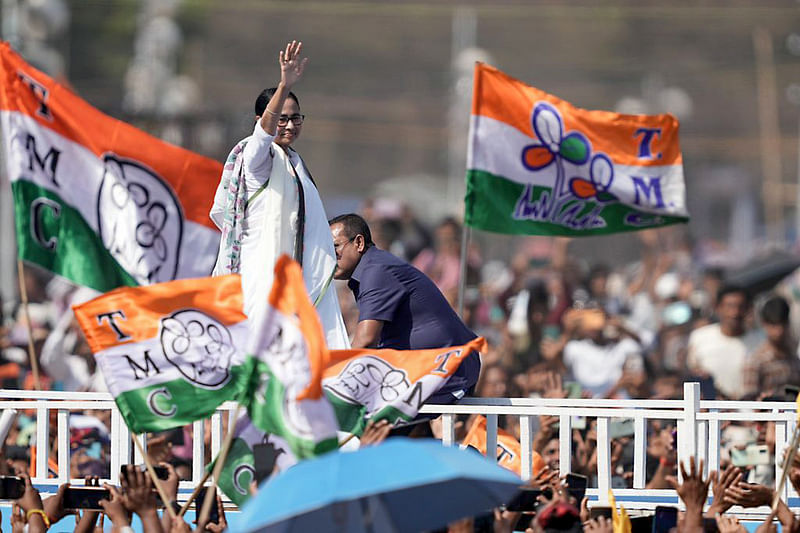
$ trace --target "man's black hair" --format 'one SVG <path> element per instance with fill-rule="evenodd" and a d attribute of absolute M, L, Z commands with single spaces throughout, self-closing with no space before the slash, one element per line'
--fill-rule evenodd
<path fill-rule="evenodd" d="M 455 234 L 455 238 L 459 240 L 461 239 L 461 235 L 462 229 L 460 222 L 456 218 L 451 216 L 447 216 L 441 220 L 437 226 L 439 228 L 450 226 L 453 228 Z"/>
<path fill-rule="evenodd" d="M 336 224 L 342 224 L 344 233 L 347 238 L 351 239 L 355 238 L 359 234 L 363 236 L 367 247 L 374 245 L 369 227 L 366 221 L 360 216 L 352 213 L 337 216 L 329 221 L 329 226 Z"/>
<path fill-rule="evenodd" d="M 592 266 L 589 270 L 587 278 L 589 280 L 593 279 L 597 277 L 608 277 L 610 274 L 610 268 L 605 264 L 601 263 L 597 263 Z"/>
<path fill-rule="evenodd" d="M 790 308 L 786 300 L 780 296 L 773 296 L 766 301 L 762 307 L 760 314 L 762 322 L 773 325 L 786 324 L 789 322 Z"/>
<path fill-rule="evenodd" d="M 264 90 L 259 94 L 255 102 L 255 112 L 256 116 L 262 116 L 270 100 L 277 91 L 277 87 L 273 87 Z M 299 107 L 300 106 L 298 98 L 294 93 L 290 91 L 288 97 L 295 101 Z"/>
<path fill-rule="evenodd" d="M 746 305 L 749 306 L 751 302 L 751 295 L 749 291 L 744 287 L 740 285 L 734 284 L 723 284 L 718 291 L 716 299 L 716 304 L 719 305 L 722 301 L 724 297 L 730 294 L 740 293 L 744 296 Z"/>

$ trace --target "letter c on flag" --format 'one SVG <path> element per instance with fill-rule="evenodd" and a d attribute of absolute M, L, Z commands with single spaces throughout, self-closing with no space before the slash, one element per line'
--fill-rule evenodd
<path fill-rule="evenodd" d="M 234 470 L 233 477 L 233 481 L 234 489 L 239 493 L 243 495 L 249 494 L 249 486 L 255 478 L 255 471 L 252 465 L 244 464 L 239 466 Z M 246 473 L 250 475 L 250 480 L 243 484 L 240 481 L 240 477 Z"/>
<path fill-rule="evenodd" d="M 158 405 L 158 401 L 160 397 L 170 400 L 172 399 L 171 393 L 164 387 L 153 390 L 149 393 L 147 399 L 147 403 L 151 411 L 156 415 L 167 418 L 173 417 L 177 411 L 177 407 L 173 404 L 170 403 L 170 408 L 166 410 L 161 409 Z"/>
<path fill-rule="evenodd" d="M 49 250 L 54 250 L 58 241 L 56 237 L 45 238 L 41 216 L 43 208 L 47 207 L 52 210 L 54 218 L 59 218 L 61 210 L 61 205 L 57 202 L 45 197 L 38 197 L 31 204 L 31 218 L 30 223 L 32 236 L 39 245 Z"/>

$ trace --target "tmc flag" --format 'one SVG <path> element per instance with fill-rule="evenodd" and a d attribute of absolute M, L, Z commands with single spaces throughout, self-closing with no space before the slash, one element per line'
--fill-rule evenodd
<path fill-rule="evenodd" d="M 174 281 L 141 287 L 122 287 L 73 308 L 78 321 L 101 370 L 106 383 L 128 427 L 135 433 L 163 430 L 181 426 L 210 416 L 222 402 L 237 399 L 244 391 L 251 372 L 243 349 L 249 333 L 249 324 L 242 310 L 241 276 L 235 274 L 220 277 Z"/>
<path fill-rule="evenodd" d="M 636 230 L 687 222 L 683 169 L 678 137 L 678 120 L 669 114 L 647 116 L 578 109 L 567 102 L 523 83 L 490 66 L 478 62 L 475 72 L 466 179 L 465 222 L 472 227 L 501 233 L 574 236 L 594 235 Z"/>
<path fill-rule="evenodd" d="M 285 439 L 275 435 L 268 434 L 254 426 L 248 416 L 242 413 L 235 426 L 233 439 L 217 483 L 220 488 L 240 509 L 251 496 L 250 487 L 251 483 L 257 480 L 256 463 L 254 455 L 254 448 L 258 445 L 272 445 L 276 459 L 274 464 L 278 471 L 283 471 L 296 464 L 297 460 Z M 216 459 L 206 466 L 208 471 L 213 471 Z"/>
<path fill-rule="evenodd" d="M 484 337 L 477 337 L 465 345 L 433 349 L 412 350 L 372 349 L 334 350 L 329 353 L 331 361 L 325 370 L 322 382 L 326 394 L 334 408 L 341 430 L 361 435 L 368 419 L 378 420 L 385 419 L 394 425 L 403 425 L 414 420 L 422 406 L 445 385 L 461 364 L 473 351 L 485 353 L 487 345 Z"/>
<path fill-rule="evenodd" d="M 7 169 L 13 191 L 19 257 L 102 293 L 120 286 L 134 286 L 209 275 L 214 265 L 220 235 L 206 213 L 212 202 L 223 165 L 215 161 L 157 139 L 129 125 L 102 113 L 27 63 L 5 43 L 0 43 L 0 110 Z"/>
<path fill-rule="evenodd" d="M 257 308 L 251 324 L 251 333 L 247 351 L 253 372 L 243 403 L 254 426 L 266 432 L 284 438 L 294 455 L 299 459 L 311 457 L 336 449 L 338 445 L 337 436 L 338 427 L 334 410 L 322 390 L 322 375 L 330 358 L 319 317 L 306 291 L 300 264 L 283 254 L 274 266 L 274 279 L 268 301 Z"/>

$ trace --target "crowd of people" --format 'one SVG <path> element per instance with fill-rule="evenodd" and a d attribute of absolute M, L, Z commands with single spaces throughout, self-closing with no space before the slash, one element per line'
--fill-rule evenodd
<path fill-rule="evenodd" d="M 129 466 L 121 476 L 119 487 L 103 482 L 102 487 L 105 491 L 101 499 L 87 498 L 77 503 L 67 497 L 68 491 L 72 488 L 69 483 L 60 485 L 55 494 L 43 499 L 32 483 L 26 469 L 17 467 L 13 473 L 24 481 L 24 494 L 13 502 L 10 520 L 14 532 L 26 531 L 33 533 L 43 532 L 61 521 L 74 520 L 74 531 L 84 533 L 104 531 L 106 521 L 111 522 L 111 531 L 118 533 L 130 533 L 134 514 L 141 522 L 143 531 L 150 533 L 181 533 L 195 531 L 221 533 L 227 526 L 222 499 L 217 494 L 216 511 L 201 523 L 194 522 L 193 528 L 180 512 L 181 506 L 177 504 L 179 480 L 174 468 L 166 463 L 161 463 L 168 473 L 167 478 L 160 482 L 173 510 L 172 514 L 166 511 L 158 512 L 165 507 L 148 474 L 140 468 Z M 93 487 L 99 492 L 101 479 L 97 476 L 85 476 L 84 487 Z M 8 473 L 9 464 L 0 470 Z"/>
<path fill-rule="evenodd" d="M 792 276 L 765 291 L 763 282 L 751 287 L 730 282 L 722 265 L 703 263 L 689 245 L 684 227 L 671 227 L 635 233 L 630 237 L 640 250 L 639 260 L 611 267 L 580 256 L 580 241 L 561 238 L 523 237 L 509 261 L 483 260 L 478 246 L 472 242 L 469 248 L 464 318 L 469 328 L 489 340 L 489 352 L 482 355 L 481 376 L 474 394 L 479 397 L 682 399 L 684 382 L 699 381 L 703 399 L 756 400 L 795 400 L 800 379 L 800 362 L 797 349 L 797 300 Z M 446 218 L 430 232 L 405 209 L 386 209 L 378 201 L 368 203 L 364 210 L 377 245 L 411 262 L 432 278 L 454 307 L 457 303 L 462 228 L 456 219 Z M 746 481 L 773 484 L 775 444 L 773 423 L 725 424 L 722 428 L 722 464 L 734 461 L 746 469 Z M 667 488 L 665 477 L 675 473 L 674 423 L 652 421 L 648 426 L 647 479 L 648 488 Z M 631 487 L 633 460 L 633 424 L 612 422 L 613 487 Z M 596 474 L 594 420 L 574 420 L 572 469 L 593 478 Z M 555 469 L 559 460 L 557 417 L 539 417 L 533 447 Z M 349 329 L 358 317 L 346 291 L 341 293 L 341 306 Z M 518 417 L 501 417 L 501 427 L 519 437 Z M 473 422 L 465 418 L 456 425 L 464 435 Z"/>
<path fill-rule="evenodd" d="M 292 87 L 302 76 L 307 60 L 301 57 L 302 44 L 292 40 L 279 54 L 280 84 L 258 96 L 253 134 L 237 144 L 228 158 L 211 213 L 222 234 L 215 274 L 241 272 L 246 313 L 263 303 L 272 279 L 263 268 L 289 249 L 303 267 L 306 286 L 317 307 L 329 346 L 416 349 L 461 345 L 476 334 L 487 338 L 489 349 L 457 370 L 448 384 L 446 403 L 470 394 L 481 397 L 677 399 L 682 396 L 684 381 L 700 381 L 703 398 L 761 401 L 795 399 L 800 381 L 800 361 L 797 348 L 800 294 L 790 283 L 768 289 L 732 283 L 722 267 L 703 261 L 690 244 L 685 227 L 677 226 L 631 233 L 630 240 L 642 251 L 637 261 L 606 266 L 581 255 L 580 240 L 546 237 L 520 237 L 508 257 L 487 259 L 474 239 L 465 252 L 465 289 L 460 303 L 462 227 L 458 219 L 446 218 L 430 229 L 409 207 L 391 198 L 366 200 L 359 215 L 349 214 L 328 221 L 313 178 L 293 147 L 305 120 Z M 106 391 L 104 381 L 70 308 L 97 294 L 30 266 L 20 273 L 29 304 L 13 301 L 0 304 L 0 387 L 68 391 Z M 608 530 L 610 524 L 581 515 L 555 476 L 562 460 L 596 487 L 597 457 L 596 421 L 586 418 L 573 420 L 573 456 L 561 458 L 556 416 L 540 416 L 536 424 L 532 447 L 545 467 L 533 483 L 550 486 L 552 496 L 535 520 L 533 530 L 566 529 Z M 721 463 L 726 469 L 713 478 L 713 512 L 721 514 L 731 505 L 761 505 L 771 499 L 776 451 L 774 423 L 726 423 L 722 429 Z M 683 522 L 688 530 L 702 524 L 702 505 L 710 483 L 693 463 L 677 485 L 674 422 L 653 420 L 648 425 L 646 476 L 647 488 L 676 487 L 687 508 Z M 110 413 L 86 411 L 70 416 L 70 478 L 109 478 Z M 124 476 L 120 493 L 113 486 L 104 513 L 119 528 L 133 511 L 151 531 L 189 530 L 186 522 L 160 523 L 147 477 Z M 170 487 L 191 478 L 193 439 L 203 438 L 210 462 L 210 424 L 207 420 L 205 435 L 195 435 L 190 426 L 148 437 L 148 456 L 170 468 Z M 54 457 L 58 444 L 53 422 L 49 443 L 35 443 L 36 424 L 30 413 L 20 412 L 6 438 L 4 452 L 22 477 L 33 463 L 36 448 L 46 445 Z M 631 487 L 633 471 L 633 427 L 622 420 L 610 427 L 613 488 Z M 61 517 L 58 493 L 42 503 L 28 481 L 26 495 L 17 502 L 33 530 Z M 515 526 L 520 517 L 500 509 L 492 515 L 496 530 Z M 504 432 L 519 439 L 519 417 L 505 416 L 499 421 Z M 412 437 L 438 436 L 439 423 L 416 424 Z M 456 424 L 458 440 L 463 440 L 476 419 L 463 416 Z M 728 518 L 711 516 L 726 533 L 741 527 Z M 91 531 L 98 515 L 85 514 L 79 524 Z M 450 526 L 451 532 L 479 528 L 470 521 Z M 40 375 L 35 378 L 28 352 L 30 339 Z M 410 321 L 391 317 L 416 314 L 421 327 L 409 327 Z M 405 294 L 415 294 L 418 300 L 400 305 Z M 784 508 L 777 517 L 788 524 L 790 514 Z M 791 482 L 800 480 L 798 467 Z"/>
<path fill-rule="evenodd" d="M 475 397 L 637 398 L 680 399 L 684 381 L 700 381 L 703 399 L 783 400 L 791 387 L 800 383 L 800 366 L 795 339 L 795 299 L 789 282 L 768 293 L 752 294 L 747 287 L 729 285 L 721 268 L 698 268 L 689 249 L 681 244 L 681 228 L 665 228 L 633 234 L 642 249 L 639 261 L 610 268 L 578 256 L 579 242 L 558 238 L 526 237 L 509 261 L 484 261 L 474 240 L 469 251 L 463 319 L 469 328 L 489 340 L 489 350 L 481 355 L 482 367 Z M 104 391 L 105 387 L 86 342 L 69 308 L 95 294 L 30 266 L 24 272 L 34 346 L 40 368 L 40 383 L 45 390 Z M 406 209 L 375 209 L 376 202 L 368 202 L 361 211 L 371 227 L 376 246 L 410 262 L 431 278 L 452 305 L 457 307 L 461 225 L 449 217 L 430 230 Z M 71 416 L 72 477 L 108 476 L 109 431 L 108 412 L 86 413 Z M 5 301 L 0 338 L 0 378 L 5 389 L 32 389 L 33 381 L 27 353 L 28 325 L 21 305 Z M 665 477 L 675 473 L 674 426 L 653 421 L 648 429 L 647 486 L 666 487 Z M 773 424 L 727 424 L 722 431 L 722 462 L 751 446 L 766 446 L 771 457 L 775 457 Z M 152 437 L 150 447 L 155 459 L 171 462 L 185 480 L 191 472 L 192 431 L 188 428 Z M 632 429 L 623 424 L 613 429 L 614 487 L 630 487 L 632 471 Z M 595 476 L 594 420 L 575 420 L 573 471 Z M 21 413 L 7 439 L 6 457 L 28 463 L 35 422 L 28 413 Z M 535 433 L 534 448 L 555 470 L 559 460 L 557 417 L 541 417 Z M 349 332 L 353 331 L 359 314 L 347 284 L 337 281 L 340 304 Z M 747 465 L 746 480 L 771 484 L 775 469 L 765 464 Z M 518 436 L 518 417 L 501 417 L 501 428 Z M 472 422 L 464 418 L 457 425 L 462 437 Z"/>
<path fill-rule="evenodd" d="M 531 507 L 513 508 L 513 502 L 448 524 L 435 533 L 510 533 L 521 530 L 526 533 L 581 532 L 598 533 L 660 531 L 702 532 L 741 533 L 748 531 L 737 518 L 726 514 L 732 506 L 757 507 L 774 505 L 775 489 L 759 484 L 741 485 L 742 471 L 733 465 L 705 476 L 702 459 L 697 462 L 691 457 L 688 464 L 680 464 L 682 481 L 673 476 L 667 478 L 669 485 L 675 489 L 686 509 L 680 513 L 677 507 L 660 507 L 661 512 L 629 516 L 623 509 L 588 505 L 588 497 L 578 497 L 557 473 L 544 466 L 522 491 L 535 491 L 538 495 Z M 192 531 L 216 533 L 224 531 L 228 525 L 222 500 L 218 494 L 213 513 L 190 524 L 177 501 L 179 480 L 175 470 L 169 464 L 161 463 L 168 472 L 167 478 L 159 482 L 169 503 L 163 503 L 149 476 L 143 469 L 128 465 L 117 487 L 104 482 L 105 495 L 95 503 L 82 503 L 76 506 L 67 496 L 71 484 L 61 484 L 54 495 L 42 499 L 24 468 L 16 468 L 15 473 L 24 482 L 24 493 L 13 503 L 10 519 L 13 532 L 41 533 L 62 521 L 74 520 L 74 532 L 90 533 L 102 531 L 107 520 L 113 533 L 131 533 L 132 516 L 137 515 L 145 533 L 187 533 Z M 776 533 L 776 519 L 785 531 L 797 531 L 800 521 L 781 498 L 763 521 L 756 533 Z M 789 482 L 800 492 L 800 459 L 795 458 L 788 473 Z M 100 489 L 100 478 L 87 475 L 84 486 Z M 10 472 L 11 462 L 0 467 L 0 472 Z M 465 508 L 465 515 L 474 514 L 477 510 Z M 385 434 L 370 445 L 379 445 Z M 707 506 L 709 490 L 712 494 L 711 504 Z M 612 517 L 596 511 L 608 510 Z M 167 512 L 165 505 L 172 507 L 173 513 Z M 258 492 L 254 485 L 250 491 Z"/>

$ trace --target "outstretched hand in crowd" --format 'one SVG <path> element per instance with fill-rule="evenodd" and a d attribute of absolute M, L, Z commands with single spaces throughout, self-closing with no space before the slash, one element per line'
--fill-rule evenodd
<path fill-rule="evenodd" d="M 746 528 L 740 524 L 738 519 L 734 517 L 731 517 L 718 513 L 715 517 L 719 533 L 746 533 Z"/>
<path fill-rule="evenodd" d="M 740 469 L 730 464 L 728 467 L 718 472 L 711 472 L 712 490 L 713 496 L 712 503 L 705 515 L 707 518 L 713 518 L 726 512 L 732 505 L 736 503 L 726 496 L 726 490 L 737 485 L 742 479 L 742 473 Z"/>
<path fill-rule="evenodd" d="M 685 505 L 686 509 L 683 526 L 686 531 L 703 531 L 703 507 L 706 501 L 711 481 L 711 477 L 704 479 L 703 474 L 704 461 L 700 459 L 697 465 L 693 456 L 689 460 L 689 468 L 688 473 L 682 461 L 679 465 L 683 480 L 682 484 L 673 476 L 667 477 L 668 483 L 674 488 Z"/>

